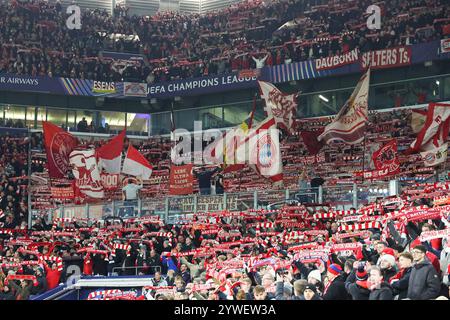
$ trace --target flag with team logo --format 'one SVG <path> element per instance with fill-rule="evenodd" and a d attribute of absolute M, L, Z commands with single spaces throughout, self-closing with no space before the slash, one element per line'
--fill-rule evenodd
<path fill-rule="evenodd" d="M 372 157 L 374 165 L 376 170 L 381 170 L 388 169 L 388 174 L 398 174 L 400 171 L 400 164 L 397 153 L 398 149 L 397 140 L 393 139 L 378 150 L 373 153 Z"/>
<path fill-rule="evenodd" d="M 441 146 L 430 150 L 429 151 L 421 152 L 421 156 L 424 162 L 425 166 L 429 167 L 438 165 L 445 162 L 448 156 L 448 143 L 446 143 Z"/>
<path fill-rule="evenodd" d="M 70 153 L 69 160 L 70 164 L 72 167 L 72 172 L 75 178 L 75 186 L 80 192 L 80 193 L 92 198 L 104 198 L 104 191 L 102 182 L 96 159 L 95 149 L 89 149 L 85 150 L 81 149 L 75 149 Z"/>
<path fill-rule="evenodd" d="M 272 84 L 264 81 L 258 81 L 260 89 L 261 97 L 265 102 L 265 110 L 267 113 L 268 117 L 273 117 L 276 123 L 276 125 L 285 128 L 291 134 L 293 130 L 293 126 L 295 119 L 297 111 L 297 104 L 296 100 L 298 96 L 298 93 L 287 95 L 289 94 L 285 94 Z"/>
<path fill-rule="evenodd" d="M 69 156 L 71 152 L 79 143 L 78 139 L 68 132 L 49 122 L 44 121 L 43 126 L 44 140 L 47 157 L 47 163 L 49 175 L 52 178 L 65 178 L 68 172 L 70 171 Z"/>
<path fill-rule="evenodd" d="M 273 117 L 269 117 L 248 133 L 243 142 L 238 147 L 236 151 L 236 157 L 237 163 L 244 163 L 248 164 L 256 170 L 261 175 L 272 180 L 274 183 L 282 183 L 283 179 L 283 170 L 280 145 L 279 140 L 279 132 L 276 127 L 276 122 Z"/>

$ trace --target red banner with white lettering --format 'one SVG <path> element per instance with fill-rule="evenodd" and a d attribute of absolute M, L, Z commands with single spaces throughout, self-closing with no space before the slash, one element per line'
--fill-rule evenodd
<path fill-rule="evenodd" d="M 410 46 L 404 46 L 400 47 L 392 48 L 387 49 L 372 51 L 361 54 L 360 62 L 362 71 L 366 69 L 370 66 L 372 70 L 405 66 L 410 65 L 412 61 L 412 50 Z"/>
<path fill-rule="evenodd" d="M 56 200 L 71 200 L 75 198 L 75 195 L 73 185 L 69 185 L 71 186 L 57 187 L 53 187 L 53 186 L 49 189 L 51 189 L 52 198 Z"/>
<path fill-rule="evenodd" d="M 184 195 L 193 193 L 193 164 L 187 164 L 189 165 L 177 166 L 171 165 L 170 178 L 170 182 L 169 193 L 172 195 Z"/>

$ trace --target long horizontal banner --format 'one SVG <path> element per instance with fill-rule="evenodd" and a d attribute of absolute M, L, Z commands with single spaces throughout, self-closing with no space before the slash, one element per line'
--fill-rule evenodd
<path fill-rule="evenodd" d="M 257 88 L 257 77 L 241 77 L 236 73 L 213 76 L 158 83 L 150 85 L 141 83 L 117 82 L 105 82 L 81 79 L 61 78 L 55 78 L 36 76 L 22 76 L 10 74 L 0 74 L 0 91 L 13 91 L 45 93 L 63 95 L 89 96 L 119 98 L 169 98 L 177 96 L 183 96 L 207 94 L 251 88 Z M 267 79 L 262 72 L 259 78 L 261 80 Z"/>
<path fill-rule="evenodd" d="M 8 74 L 0 74 L 0 91 L 10 91 L 31 92 L 64 95 L 91 96 L 134 99 L 139 98 L 170 98 L 178 96 L 185 96 L 217 93 L 257 87 L 257 79 L 273 83 L 277 83 L 354 73 L 359 73 L 362 67 L 371 65 L 373 69 L 398 67 L 408 65 L 421 63 L 425 61 L 450 59 L 450 54 L 447 49 L 447 41 L 441 45 L 441 40 L 436 40 L 431 42 L 406 46 L 384 49 L 361 54 L 356 50 L 336 56 L 288 64 L 279 65 L 272 67 L 267 66 L 261 69 L 259 76 L 249 73 L 241 74 L 237 72 L 226 74 L 158 83 L 150 85 L 143 83 L 115 82 L 105 82 L 81 79 L 61 78 L 53 78 L 41 76 L 23 76 Z"/>
<path fill-rule="evenodd" d="M 409 65 L 422 63 L 426 61 L 450 59 L 450 52 L 447 52 L 447 44 L 445 40 L 441 46 L 441 40 L 437 40 L 426 43 L 390 48 L 363 53 L 354 50 L 340 55 L 329 57 L 282 65 L 272 67 L 269 71 L 270 75 L 270 82 L 275 83 L 309 79 L 355 73 L 359 72 L 370 65 L 374 69 L 380 69 L 400 67 Z M 440 52 L 443 46 L 445 51 Z"/>

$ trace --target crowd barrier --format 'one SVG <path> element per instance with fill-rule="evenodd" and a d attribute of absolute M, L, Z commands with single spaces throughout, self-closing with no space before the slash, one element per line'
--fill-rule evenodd
<path fill-rule="evenodd" d="M 299 203 L 326 203 L 338 210 L 347 210 L 351 208 L 358 208 L 380 197 L 394 196 L 400 194 L 400 185 L 398 180 L 369 182 L 361 184 L 350 184 L 312 188 L 289 190 L 291 189 L 275 190 L 262 190 L 233 193 L 226 193 L 218 195 L 205 195 L 171 196 L 161 198 L 139 199 L 132 201 L 110 201 L 98 204 L 93 204 L 62 206 L 52 210 L 51 218 L 78 218 L 101 219 L 105 217 L 119 217 L 123 219 L 153 215 L 157 215 L 166 221 L 173 221 L 184 215 L 206 212 L 214 212 L 223 210 L 236 211 L 242 211 L 252 209 L 274 209 L 282 206 L 288 202 Z"/>

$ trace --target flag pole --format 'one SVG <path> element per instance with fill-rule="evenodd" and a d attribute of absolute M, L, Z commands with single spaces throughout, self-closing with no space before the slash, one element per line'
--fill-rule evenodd
<path fill-rule="evenodd" d="M 362 183 L 364 183 L 364 178 L 365 164 L 366 148 L 366 142 L 367 130 L 366 128 L 364 132 L 363 149 L 363 153 L 362 170 Z"/>

